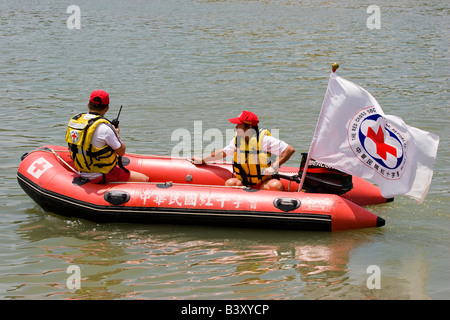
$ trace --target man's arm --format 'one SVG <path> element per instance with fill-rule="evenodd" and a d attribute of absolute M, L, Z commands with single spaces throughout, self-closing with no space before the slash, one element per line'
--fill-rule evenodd
<path fill-rule="evenodd" d="M 125 154 L 126 148 L 125 144 L 124 143 L 121 139 L 119 135 L 119 133 L 120 129 L 118 128 L 113 127 L 111 128 L 115 129 L 116 137 L 120 142 L 120 146 L 119 147 L 115 149 L 111 146 L 113 148 L 115 153 L 119 156 L 123 156 Z"/>
<path fill-rule="evenodd" d="M 295 149 L 289 145 L 285 148 L 285 149 L 269 168 L 264 169 L 264 174 L 267 175 L 272 175 L 276 173 L 281 165 L 288 161 L 295 151 Z"/>
<path fill-rule="evenodd" d="M 295 149 L 292 146 L 288 145 L 278 158 L 273 164 L 272 166 L 276 168 L 278 168 L 290 159 L 291 156 L 295 153 Z"/>
<path fill-rule="evenodd" d="M 208 162 L 215 161 L 213 160 L 218 160 L 222 159 L 226 157 L 226 153 L 222 150 L 224 149 L 220 149 L 220 150 L 213 152 L 209 155 L 203 158 L 193 156 L 191 159 L 194 164 L 205 164 Z"/>
<path fill-rule="evenodd" d="M 115 152 L 118 156 L 123 156 L 125 153 L 126 147 L 124 143 L 123 143 L 121 139 L 120 142 L 121 140 L 121 146 L 113 151 Z"/>

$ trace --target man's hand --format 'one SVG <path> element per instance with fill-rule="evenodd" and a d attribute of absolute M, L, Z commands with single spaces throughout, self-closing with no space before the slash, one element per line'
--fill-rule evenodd
<path fill-rule="evenodd" d="M 266 168 L 263 172 L 263 175 L 273 175 L 277 173 L 277 169 L 276 169 L 271 166 L 271 167 Z"/>
<path fill-rule="evenodd" d="M 191 162 L 194 164 L 205 164 L 205 162 L 203 158 L 193 156 L 192 158 L 191 156 Z"/>

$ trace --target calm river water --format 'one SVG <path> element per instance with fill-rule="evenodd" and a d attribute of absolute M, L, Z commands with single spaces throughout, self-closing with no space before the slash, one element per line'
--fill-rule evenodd
<path fill-rule="evenodd" d="M 449 127 L 449 22 L 450 4 L 445 0 L 361 1 L 243 1 L 194 1 L 190 0 L 132 1 L 49 1 L 1 0 L 0 5 L 0 104 L 3 115 L 0 124 L 0 202 L 0 299 L 362 299 L 450 299 L 450 246 L 449 179 L 450 170 Z M 439 135 L 441 140 L 432 184 L 425 202 L 419 205 L 407 197 L 397 197 L 394 202 L 368 209 L 387 221 L 383 228 L 331 233 L 167 225 L 101 224 L 66 218 L 41 210 L 19 187 L 15 178 L 21 155 L 45 144 L 64 144 L 65 127 L 71 115 L 85 110 L 90 92 L 95 89 L 108 90 L 111 98 L 110 119 L 122 104 L 121 135 L 129 152 L 168 155 L 179 145 L 178 129 L 203 135 L 202 149 L 210 144 L 209 129 L 224 131 L 234 129 L 227 119 L 238 115 L 244 109 L 257 113 L 264 127 L 279 130 L 279 137 L 298 150 L 287 165 L 298 166 L 301 152 L 308 150 L 327 85 L 331 64 L 334 60 L 340 63 L 339 75 L 364 87 L 378 100 L 385 113 L 400 116 L 408 124 Z M 79 289 L 67 287 L 68 267 L 73 265 L 79 268 L 82 281 Z M 379 268 L 381 280 L 379 289 L 367 286 L 373 265 Z"/>

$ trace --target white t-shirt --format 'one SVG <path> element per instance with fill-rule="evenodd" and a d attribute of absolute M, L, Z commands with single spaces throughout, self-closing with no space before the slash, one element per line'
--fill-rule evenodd
<path fill-rule="evenodd" d="M 121 147 L 121 143 L 119 139 L 115 130 L 111 127 L 104 123 L 100 123 L 97 127 L 94 132 L 91 141 L 92 145 L 97 148 L 101 148 L 105 146 L 105 145 L 109 145 L 112 149 L 116 150 L 117 148 Z M 80 172 L 80 175 L 84 178 L 91 179 L 89 180 L 95 179 L 103 175 L 102 174 L 93 172 L 94 173 L 88 172 Z"/>
<path fill-rule="evenodd" d="M 115 150 L 119 148 L 121 145 L 121 143 L 118 137 L 116 132 L 113 128 L 108 125 L 104 123 L 102 123 L 98 125 L 93 134 L 91 142 L 92 145 L 97 148 L 101 148 L 107 145 L 111 146 L 111 148 Z"/>
<path fill-rule="evenodd" d="M 281 140 L 277 139 L 272 136 L 264 135 L 262 142 L 262 151 L 271 153 L 271 154 L 276 156 L 280 156 L 283 151 L 287 148 L 288 144 L 285 142 Z M 233 138 L 229 144 L 223 150 L 227 156 L 233 156 L 235 151 L 235 138 Z"/>

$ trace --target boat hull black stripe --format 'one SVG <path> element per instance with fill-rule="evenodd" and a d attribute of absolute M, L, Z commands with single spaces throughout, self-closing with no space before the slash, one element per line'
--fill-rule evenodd
<path fill-rule="evenodd" d="M 68 197 L 41 187 L 18 172 L 17 178 L 20 185 L 31 198 L 46 211 L 66 216 L 102 222 L 137 222 L 160 223 L 204 224 L 209 225 L 213 224 L 252 227 L 263 227 L 304 230 L 331 231 L 331 216 L 327 214 L 271 212 L 259 211 L 217 210 L 193 208 L 140 207 L 122 206 L 101 206 Z"/>

